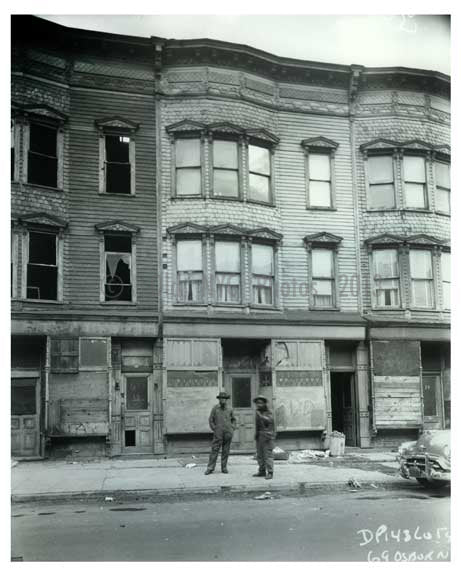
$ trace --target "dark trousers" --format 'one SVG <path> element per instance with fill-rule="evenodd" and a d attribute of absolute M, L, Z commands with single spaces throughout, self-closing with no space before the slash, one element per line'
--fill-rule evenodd
<path fill-rule="evenodd" d="M 207 468 L 209 470 L 214 470 L 216 465 L 219 451 L 221 448 L 221 469 L 224 470 L 227 468 L 227 463 L 229 455 L 232 438 L 232 434 L 228 434 L 224 433 L 223 435 L 219 437 L 215 435 L 212 440 L 211 451 Z"/>
<path fill-rule="evenodd" d="M 273 474 L 273 456 L 274 442 L 273 438 L 269 438 L 259 435 L 256 441 L 257 455 L 257 459 L 260 473 Z"/>

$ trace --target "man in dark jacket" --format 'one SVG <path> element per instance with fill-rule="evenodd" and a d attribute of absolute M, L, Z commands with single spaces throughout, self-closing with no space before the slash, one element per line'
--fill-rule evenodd
<path fill-rule="evenodd" d="M 227 406 L 227 400 L 231 397 L 226 393 L 221 391 L 217 397 L 219 404 L 214 406 L 211 411 L 209 418 L 209 425 L 214 434 L 211 447 L 211 451 L 207 468 L 205 475 L 211 474 L 215 468 L 220 448 L 221 450 L 221 472 L 227 474 L 227 464 L 233 433 L 236 426 L 236 421 L 232 409 Z"/>
<path fill-rule="evenodd" d="M 256 431 L 255 435 L 257 452 L 257 459 L 259 468 L 258 473 L 254 474 L 255 477 L 264 477 L 269 480 L 273 478 L 273 454 L 275 434 L 274 427 L 274 420 L 272 412 L 268 408 L 268 402 L 266 397 L 262 396 L 257 396 L 254 400 L 256 407 L 256 420 L 255 425 Z"/>

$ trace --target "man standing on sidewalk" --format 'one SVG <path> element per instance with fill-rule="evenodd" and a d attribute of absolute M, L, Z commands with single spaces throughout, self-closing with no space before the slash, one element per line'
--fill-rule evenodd
<path fill-rule="evenodd" d="M 209 418 L 209 425 L 214 434 L 211 447 L 211 451 L 207 468 L 205 475 L 211 474 L 215 468 L 220 448 L 221 450 L 221 472 L 227 474 L 227 464 L 233 433 L 236 426 L 236 421 L 232 409 L 227 406 L 227 400 L 231 397 L 225 392 L 220 392 L 217 397 L 219 404 L 214 406 L 211 411 Z"/>
<path fill-rule="evenodd" d="M 262 396 L 257 396 L 254 400 L 256 407 L 256 420 L 255 425 L 256 431 L 255 435 L 257 452 L 257 459 L 259 468 L 258 473 L 254 474 L 255 477 L 264 477 L 269 480 L 273 478 L 273 454 L 275 434 L 274 431 L 274 421 L 272 412 L 268 408 L 268 402 L 266 397 Z"/>

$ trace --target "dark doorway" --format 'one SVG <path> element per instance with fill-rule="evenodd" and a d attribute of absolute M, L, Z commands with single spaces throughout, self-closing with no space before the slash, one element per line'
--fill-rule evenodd
<path fill-rule="evenodd" d="M 356 407 L 355 376 L 353 372 L 330 372 L 331 394 L 332 429 L 345 434 L 346 446 L 357 446 L 357 414 Z"/>

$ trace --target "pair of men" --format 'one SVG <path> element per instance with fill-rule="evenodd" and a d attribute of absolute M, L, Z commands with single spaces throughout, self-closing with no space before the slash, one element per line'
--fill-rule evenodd
<path fill-rule="evenodd" d="M 213 434 L 213 438 L 209 460 L 205 475 L 211 474 L 215 468 L 220 448 L 221 450 L 221 472 L 228 474 L 227 464 L 232 438 L 236 425 L 236 421 L 232 409 L 227 406 L 227 401 L 230 397 L 227 393 L 221 392 L 217 397 L 219 404 L 213 407 L 209 419 L 209 424 Z M 273 478 L 274 421 L 272 413 L 268 408 L 267 399 L 263 396 L 258 396 L 253 400 L 256 406 L 255 423 L 255 436 L 257 452 L 258 471 L 254 476 L 269 479 Z"/>

